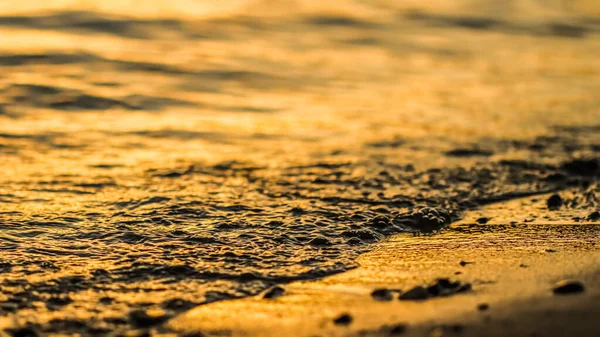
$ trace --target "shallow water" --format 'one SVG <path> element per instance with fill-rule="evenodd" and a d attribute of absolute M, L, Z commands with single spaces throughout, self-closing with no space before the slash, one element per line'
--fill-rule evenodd
<path fill-rule="evenodd" d="M 444 207 L 457 215 L 482 203 L 579 186 L 584 197 L 597 193 L 600 107 L 600 26 L 598 6 L 592 1 L 552 2 L 434 1 L 422 6 L 418 2 L 312 1 L 226 1 L 210 6 L 200 1 L 7 1 L 0 4 L 0 155 L 3 173 L 0 177 L 0 315 L 15 313 L 24 321 L 40 323 L 44 332 L 110 333 L 140 325 L 128 313 L 134 309 L 162 307 L 168 317 L 200 303 L 255 294 L 272 284 L 326 275 L 353 268 L 357 256 L 388 235 L 408 230 L 401 223 L 406 213 L 423 206 Z M 586 209 L 597 207 L 597 199 L 590 197 Z"/>

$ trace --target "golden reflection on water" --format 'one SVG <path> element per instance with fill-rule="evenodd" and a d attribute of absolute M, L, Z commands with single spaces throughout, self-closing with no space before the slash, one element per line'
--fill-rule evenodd
<path fill-rule="evenodd" d="M 227 14 L 239 8 L 250 1 L 246 0 L 196 1 L 198 0 L 177 0 L 176 2 L 164 0 L 107 0 L 103 1 L 91 0 L 29 0 L 25 1 L 5 0 L 0 5 L 0 10 L 7 12 L 34 11 L 49 10 L 88 10 L 105 12 L 126 13 L 134 15 L 145 16 L 184 15 L 188 16 L 212 14 Z"/>
<path fill-rule="evenodd" d="M 110 318 L 122 318 L 133 308 L 156 308 L 177 297 L 192 304 L 256 293 L 272 281 L 340 271 L 353 265 L 356 256 L 384 234 L 362 233 L 361 245 L 351 245 L 348 239 L 387 207 L 389 212 L 406 211 L 406 200 L 433 200 L 445 206 L 474 196 L 468 193 L 503 193 L 544 189 L 527 179 L 547 172 L 526 172 L 522 184 L 502 181 L 508 174 L 492 165 L 502 160 L 533 160 L 554 165 L 573 155 L 593 155 L 599 139 L 595 132 L 556 133 L 554 125 L 595 127 L 600 119 L 598 25 L 584 16 L 593 14 L 594 2 L 576 1 L 568 11 L 549 3 L 525 9 L 488 1 L 469 2 L 303 1 L 11 1 L 0 2 L 0 157 L 3 173 L 0 177 L 0 262 L 12 261 L 0 275 L 4 291 L 0 299 L 24 320 L 33 314 L 43 322 L 55 318 L 94 318 L 94 324 L 113 327 Z M 464 166 L 466 174 L 490 169 L 495 176 L 488 191 L 472 190 L 473 175 L 452 182 L 443 170 L 423 173 L 425 169 Z M 485 150 L 467 158 L 454 158 L 446 153 L 457 148 Z M 46 305 L 57 294 L 73 301 L 66 304 Z M 535 151 L 538 139 L 550 150 Z M 317 247 L 319 242 L 331 243 L 331 247 Z M 21 293 L 39 294 L 30 299 Z"/>

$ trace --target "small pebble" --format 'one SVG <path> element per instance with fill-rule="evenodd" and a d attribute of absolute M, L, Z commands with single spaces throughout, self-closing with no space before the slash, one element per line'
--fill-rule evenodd
<path fill-rule="evenodd" d="M 467 283 L 463 284 L 454 292 L 459 293 L 470 292 L 472 290 L 472 286 L 470 283 Z"/>
<path fill-rule="evenodd" d="M 447 278 L 439 278 L 441 279 L 437 279 L 436 284 L 442 289 L 446 290 L 451 289 L 455 289 L 460 286 L 460 282 L 458 281 L 453 282 L 451 281 Z"/>
<path fill-rule="evenodd" d="M 399 297 L 400 300 L 423 300 L 427 299 L 431 296 L 430 295 L 426 288 L 422 286 L 417 286 L 402 294 Z"/>
<path fill-rule="evenodd" d="M 376 289 L 371 293 L 371 297 L 375 300 L 380 301 L 389 301 L 393 300 L 393 294 L 390 290 L 382 288 L 383 289 Z"/>
<path fill-rule="evenodd" d="M 563 199 L 557 194 L 553 194 L 547 201 L 547 205 L 548 209 L 552 210 L 556 210 L 560 208 L 563 204 Z"/>
<path fill-rule="evenodd" d="M 420 286 L 415 287 L 399 296 L 399 300 L 425 300 L 425 299 L 443 296 L 448 296 L 460 293 L 471 291 L 472 287 L 470 283 L 462 283 L 458 280 L 453 282 L 446 278 L 441 278 L 426 287 Z"/>
<path fill-rule="evenodd" d="M 567 295 L 581 293 L 585 291 L 585 287 L 581 282 L 573 280 L 564 280 L 559 282 L 554 285 L 553 290 L 554 294 L 559 295 Z"/>
<path fill-rule="evenodd" d="M 474 262 L 464 261 L 460 261 L 459 264 L 464 267 L 465 266 L 469 264 L 471 264 Z"/>
<path fill-rule="evenodd" d="M 348 314 L 343 314 L 333 320 L 334 324 L 339 325 L 349 325 L 353 320 L 352 316 L 351 316 Z"/>
<path fill-rule="evenodd" d="M 586 219 L 589 221 L 596 221 L 600 220 L 600 212 L 598 211 L 596 211 L 589 214 Z"/>
<path fill-rule="evenodd" d="M 405 324 L 399 323 L 401 324 L 396 324 L 390 327 L 389 328 L 389 335 L 394 335 L 392 336 L 404 334 L 407 329 L 407 325 Z"/>
<path fill-rule="evenodd" d="M 490 218 L 485 217 L 481 217 L 476 220 L 477 223 L 482 224 L 487 224 L 485 223 L 489 222 Z"/>
<path fill-rule="evenodd" d="M 460 282 L 452 282 L 446 278 L 440 278 L 442 279 L 437 279 L 435 283 L 431 284 L 427 289 L 427 290 L 432 297 L 439 296 L 446 296 L 454 294 L 459 287 L 461 286 Z"/>
<path fill-rule="evenodd" d="M 478 305 L 477 308 L 480 311 L 485 311 L 489 309 L 489 304 L 485 303 L 482 303 Z"/>

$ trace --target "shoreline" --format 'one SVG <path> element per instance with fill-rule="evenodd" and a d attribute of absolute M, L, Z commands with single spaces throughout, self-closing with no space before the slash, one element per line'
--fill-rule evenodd
<path fill-rule="evenodd" d="M 203 313 L 198 327 L 206 335 L 247 334 L 256 322 L 254 334 L 323 335 L 379 334 L 384 324 L 408 324 L 402 332 L 420 331 L 429 336 L 440 319 L 451 326 L 447 334 L 479 332 L 466 321 L 471 313 L 481 331 L 501 318 L 495 307 L 520 308 L 532 297 L 560 307 L 547 289 L 561 278 L 578 277 L 588 288 L 580 299 L 594 299 L 595 265 L 600 211 L 600 94 L 600 31 L 600 25 L 579 8 L 566 8 L 556 0 L 537 0 L 526 5 L 487 0 L 376 2 L 302 0 L 297 5 L 261 0 L 250 6 L 205 9 L 217 16 L 194 15 L 192 0 L 170 0 L 162 13 L 146 18 L 144 5 L 124 4 L 105 12 L 106 1 L 87 0 L 85 13 L 71 0 L 54 0 L 54 10 L 34 6 L 13 15 L 23 1 L 7 0 L 0 21 L 4 45 L 0 57 L 0 153 L 4 170 L 0 178 L 0 336 L 174 336 L 168 325 Z M 405 295 L 415 285 L 432 283 L 440 277 L 470 285 L 473 292 L 419 302 L 375 302 L 369 294 L 376 288 L 400 288 Z M 254 296 L 274 286 L 283 285 L 283 296 L 267 302 Z M 477 306 L 489 301 L 491 321 L 483 324 Z M 560 210 L 548 211 L 549 194 L 560 194 L 550 203 Z M 448 226 L 434 235 L 411 236 Z"/>
<path fill-rule="evenodd" d="M 600 331 L 600 326 L 589 319 L 600 312 L 600 306 L 594 303 L 600 296 L 600 250 L 593 248 L 600 228 L 598 223 L 527 224 L 533 229 L 524 232 L 518 225 L 514 230 L 505 224 L 492 222 L 475 230 L 470 220 L 483 214 L 492 214 L 502 207 L 507 214 L 514 212 L 525 214 L 541 204 L 538 196 L 490 205 L 469 213 L 449 230 L 438 235 L 414 237 L 404 234 L 399 234 L 377 244 L 374 250 L 358 258 L 359 268 L 314 281 L 294 282 L 284 286 L 285 294 L 275 299 L 265 299 L 258 296 L 209 304 L 197 307 L 173 319 L 167 326 L 180 333 L 199 331 L 209 335 L 225 333 L 231 336 L 274 336 L 278 335 L 303 336 L 386 336 L 392 334 L 393 327 L 402 326 L 402 336 L 462 335 L 467 336 L 500 336 L 508 334 L 530 336 L 534 333 L 555 336 L 593 336 Z M 472 284 L 473 292 L 421 301 L 376 301 L 369 295 L 374 289 L 383 288 L 408 290 L 417 285 L 430 283 L 437 278 L 448 278 Z M 552 286 L 562 279 L 576 279 L 585 282 L 585 293 L 569 296 L 552 295 Z M 333 323 L 334 318 L 346 313 L 352 317 L 352 322 L 346 326 L 339 326 Z M 471 228 L 468 239 L 455 230 Z M 477 309 L 482 304 L 489 306 L 488 310 Z M 524 203 L 525 212 L 516 208 Z M 556 330 L 557 326 L 564 326 L 562 330 Z M 582 228 L 590 229 L 587 233 Z"/>

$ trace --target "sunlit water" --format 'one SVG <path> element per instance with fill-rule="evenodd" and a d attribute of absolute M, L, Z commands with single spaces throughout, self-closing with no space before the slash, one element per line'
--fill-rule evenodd
<path fill-rule="evenodd" d="M 599 10 L 594 1 L 409 1 L 398 3 L 383 1 L 19 1 L 0 2 L 0 158 L 3 172 L 0 176 L 0 315 L 15 313 L 25 321 L 42 323 L 45 331 L 113 331 L 137 325 L 127 314 L 133 309 L 162 307 L 169 316 L 204 302 L 254 294 L 275 283 L 320 276 L 353 268 L 356 256 L 386 236 L 406 229 L 394 222 L 400 214 L 424 205 L 441 206 L 459 213 L 477 203 L 560 188 L 566 181 L 555 174 L 592 175 L 561 165 L 575 157 L 597 158 L 599 149 L 600 63 Z M 84 325 L 68 324 L 66 319 L 83 319 Z"/>

